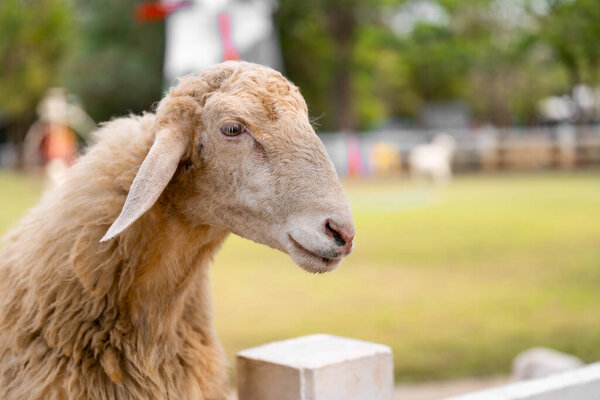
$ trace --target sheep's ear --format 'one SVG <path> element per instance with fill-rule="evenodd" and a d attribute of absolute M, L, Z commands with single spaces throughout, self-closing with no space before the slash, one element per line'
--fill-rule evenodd
<path fill-rule="evenodd" d="M 152 207 L 173 176 L 181 159 L 187 148 L 188 142 L 187 136 L 180 132 L 174 132 L 168 129 L 164 129 L 158 132 L 155 140 L 148 154 L 140 167 L 128 193 L 125 203 L 118 217 L 108 230 L 100 242 L 105 242 L 115 237 L 127 228 Z"/>

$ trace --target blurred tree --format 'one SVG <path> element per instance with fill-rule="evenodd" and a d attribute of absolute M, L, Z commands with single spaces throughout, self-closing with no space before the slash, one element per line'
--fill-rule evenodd
<path fill-rule="evenodd" d="M 415 117 L 424 103 L 459 100 L 469 106 L 478 122 L 504 125 L 535 122 L 538 101 L 545 96 L 567 92 L 576 84 L 600 85 L 600 2 L 596 0 L 543 0 L 534 2 L 493 0 L 281 0 L 276 18 L 287 74 L 301 89 L 310 107 L 312 116 L 319 118 L 324 130 L 368 129 L 390 117 Z M 164 32 L 164 23 L 140 24 L 132 19 L 135 0 L 0 0 L 0 118 L 13 121 L 11 138 L 17 142 L 25 131 L 43 92 L 49 86 L 63 84 L 80 96 L 86 108 L 96 120 L 102 121 L 119 114 L 146 110 L 161 97 Z M 404 11 L 424 8 L 438 13 L 438 21 L 417 16 L 409 25 L 403 20 L 400 33 L 392 21 Z"/>
<path fill-rule="evenodd" d="M 323 31 L 321 17 L 315 13 L 309 2 L 289 0 L 282 0 L 276 15 L 276 23 L 279 33 L 286 72 L 287 76 L 299 86 L 309 106 L 311 115 L 317 118 L 319 123 L 325 130 L 334 128 L 332 105 L 333 98 L 330 94 L 330 85 L 334 72 L 333 65 L 334 59 L 333 40 Z"/>
<path fill-rule="evenodd" d="M 540 99 L 551 94 L 565 83 L 560 70 L 551 59 L 547 51 L 537 43 L 534 37 L 537 27 L 534 20 L 527 15 L 526 2 L 509 2 L 482 0 L 470 3 L 448 0 L 453 18 L 453 29 L 459 36 L 459 40 L 466 45 L 465 53 L 468 58 L 468 70 L 461 98 L 467 102 L 477 121 L 502 126 L 533 123 L 537 117 L 537 107 Z"/>
<path fill-rule="evenodd" d="M 287 75 L 300 86 L 313 112 L 323 117 L 322 123 L 326 128 L 342 130 L 355 130 L 358 124 L 355 107 L 353 83 L 354 79 L 354 57 L 357 41 L 357 33 L 360 27 L 371 24 L 377 19 L 379 6 L 387 0 L 281 0 L 276 19 L 281 40 Z"/>
<path fill-rule="evenodd" d="M 360 128 L 369 130 L 391 116 L 415 116 L 421 104 L 421 100 L 411 86 L 410 77 L 410 67 L 397 48 L 397 38 L 384 26 L 365 26 L 360 29 L 354 57 L 354 98 L 356 99 L 357 113 Z"/>
<path fill-rule="evenodd" d="M 543 0 L 535 8 L 528 1 L 474 0 L 372 0 L 366 3 L 350 0 L 310 0 L 304 1 L 282 0 L 277 19 L 288 76 L 300 86 L 314 115 L 324 114 L 322 124 L 325 129 L 369 128 L 391 116 L 415 117 L 424 103 L 459 100 L 467 104 L 478 122 L 502 126 L 536 122 L 538 101 L 547 96 L 566 91 L 577 82 L 597 83 L 600 72 L 600 48 L 597 44 L 600 36 L 600 3 L 596 0 Z M 437 21 L 413 15 L 409 24 L 402 18 L 401 33 L 395 31 L 391 20 L 407 10 L 424 9 L 441 14 Z M 569 73 L 571 84 L 565 79 L 565 69 Z"/>
<path fill-rule="evenodd" d="M 130 112 L 139 113 L 150 108 L 152 104 L 160 99 L 162 88 L 162 73 L 164 46 L 164 23 L 159 21 L 149 24 L 141 24 L 133 19 L 133 10 L 136 0 L 110 0 L 100 1 L 78 0 L 75 4 L 77 20 L 80 30 L 78 49 L 63 76 L 68 88 L 80 96 L 86 109 L 95 120 L 101 121 Z"/>
<path fill-rule="evenodd" d="M 497 126 L 504 126 L 528 124 L 536 124 L 538 113 L 538 104 L 540 100 L 559 91 L 566 86 L 564 74 L 561 69 L 548 56 L 546 50 L 533 43 L 518 49 L 514 48 L 491 50 L 470 69 L 463 98 L 469 105 L 475 118 L 481 123 L 490 123 Z"/>
<path fill-rule="evenodd" d="M 445 5 L 433 1 L 407 2 L 391 12 L 402 16 L 401 32 L 394 34 L 387 29 L 389 49 L 397 54 L 396 69 L 380 76 L 387 81 L 396 81 L 394 86 L 395 94 L 390 93 L 384 97 L 395 103 L 393 107 L 386 107 L 394 115 L 407 115 L 414 118 L 425 104 L 433 102 L 437 103 L 450 102 L 460 99 L 464 101 L 468 79 L 468 73 L 479 57 L 486 37 L 490 36 L 481 12 L 489 4 L 489 0 L 480 0 L 475 2 L 447 1 Z M 422 15 L 417 12 L 419 8 L 415 4 L 426 7 L 428 11 Z M 439 17 L 428 20 L 424 17 L 434 11 Z M 378 79 L 379 74 L 374 74 L 374 79 Z M 404 82 L 397 81 L 401 78 Z"/>
<path fill-rule="evenodd" d="M 355 130 L 356 126 L 352 84 L 352 70 L 353 52 L 356 39 L 356 32 L 358 24 L 357 7 L 361 2 L 348 0 L 342 1 L 329 0 L 317 3 L 321 6 L 319 11 L 325 15 L 325 30 L 334 41 L 334 67 L 336 71 L 333 81 L 334 104 L 337 118 L 337 127 L 342 130 Z"/>
<path fill-rule="evenodd" d="M 448 27 L 423 24 L 418 24 L 410 37 L 399 42 L 398 49 L 408 66 L 409 70 L 409 84 L 423 101 L 442 101 L 456 99 L 462 94 L 465 77 L 469 67 L 469 43 L 463 38 L 454 34 Z"/>
<path fill-rule="evenodd" d="M 35 107 L 46 89 L 59 83 L 59 72 L 66 56 L 71 49 L 74 29 L 72 7 L 67 0 L 37 0 L 33 1 L 17 0 L 1 0 L 0 8 L 0 118 L 9 120 L 9 140 L 19 146 L 35 114 Z"/>
<path fill-rule="evenodd" d="M 535 122 L 539 100 L 565 87 L 565 81 L 560 69 L 534 37 L 537 27 L 535 20 L 529 17 L 524 3 L 495 0 L 440 0 L 436 3 L 449 17 L 444 23 L 417 21 L 408 34 L 396 37 L 394 47 L 403 61 L 397 73 L 406 77 L 406 87 L 412 92 L 412 96 L 404 96 L 412 99 L 416 108 L 405 107 L 395 111 L 414 116 L 419 107 L 428 102 L 441 102 L 458 100 L 467 104 L 478 123 L 491 123 L 498 126 Z"/>
<path fill-rule="evenodd" d="M 550 46 L 556 58 L 569 72 L 570 82 L 572 86 L 582 83 L 592 84 L 596 85 L 600 83 L 600 3 L 596 0 L 546 0 L 549 6 L 548 10 L 539 16 L 540 31 L 539 38 Z"/>

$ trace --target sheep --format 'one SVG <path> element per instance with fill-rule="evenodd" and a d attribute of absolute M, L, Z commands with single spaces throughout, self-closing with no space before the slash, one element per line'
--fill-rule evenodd
<path fill-rule="evenodd" d="M 5 238 L 0 253 L 0 394 L 3 399 L 226 399 L 227 390 L 225 356 L 213 329 L 208 265 L 230 232 L 285 252 L 303 269 L 316 273 L 331 271 L 352 251 L 355 230 L 350 207 L 332 163 L 309 122 L 307 106 L 297 87 L 274 70 L 250 63 L 228 62 L 209 67 L 197 76 L 184 77 L 159 103 L 155 112 L 112 120 L 95 132 L 96 144 L 72 167 L 64 183 L 46 195 Z"/>
<path fill-rule="evenodd" d="M 439 184 L 447 183 L 452 178 L 451 163 L 453 154 L 456 147 L 456 142 L 454 138 L 447 134 L 440 134 L 435 136 L 431 143 L 417 146 L 410 152 L 409 159 L 409 164 L 412 177 L 417 178 L 423 176 L 431 177 L 434 183 Z"/>

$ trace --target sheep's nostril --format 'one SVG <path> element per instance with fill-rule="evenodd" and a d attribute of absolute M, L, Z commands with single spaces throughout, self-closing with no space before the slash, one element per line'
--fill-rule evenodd
<path fill-rule="evenodd" d="M 354 236 L 349 234 L 342 228 L 341 228 L 331 220 L 327 220 L 325 226 L 327 233 L 331 235 L 334 239 L 336 245 L 340 247 L 346 247 L 351 248 L 352 241 Z"/>
<path fill-rule="evenodd" d="M 339 232 L 332 228 L 330 222 L 327 222 L 325 227 L 328 232 L 328 233 L 332 235 L 335 241 L 336 245 L 340 246 L 341 247 L 346 245 L 346 241 L 343 238 Z"/>

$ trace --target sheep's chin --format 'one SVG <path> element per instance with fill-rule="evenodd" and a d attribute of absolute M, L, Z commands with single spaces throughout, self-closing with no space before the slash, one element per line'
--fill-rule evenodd
<path fill-rule="evenodd" d="M 340 258 L 330 259 L 319 256 L 310 252 L 303 248 L 299 248 L 292 244 L 288 249 L 287 253 L 291 256 L 292 260 L 299 266 L 306 271 L 312 273 L 323 273 L 331 271 L 337 268 L 340 264 L 342 259 Z"/>
<path fill-rule="evenodd" d="M 335 260 L 331 260 L 326 263 L 322 261 L 313 261 L 301 263 L 295 260 L 294 260 L 301 268 L 310 273 L 319 274 L 329 272 L 337 268 L 341 263 L 341 259 L 337 259 Z"/>

